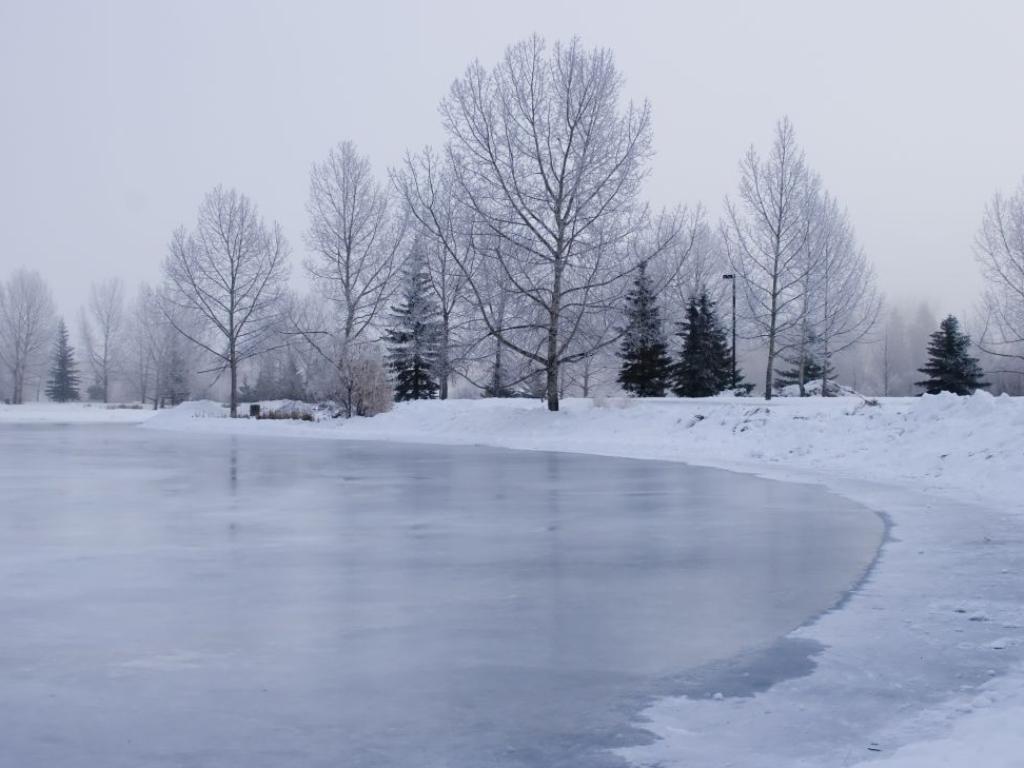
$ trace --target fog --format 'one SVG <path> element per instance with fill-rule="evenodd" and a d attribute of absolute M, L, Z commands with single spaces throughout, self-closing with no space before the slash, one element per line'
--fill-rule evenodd
<path fill-rule="evenodd" d="M 156 280 L 172 229 L 192 219 L 204 192 L 220 182 L 250 194 L 268 217 L 278 219 L 301 258 L 310 165 L 339 140 L 352 139 L 370 156 L 380 177 L 409 149 L 442 140 L 436 105 L 473 58 L 492 64 L 508 44 L 535 31 L 555 40 L 579 34 L 585 44 L 613 47 L 630 95 L 652 101 L 656 152 L 647 195 L 655 204 L 702 203 L 717 217 L 724 195 L 735 192 L 738 160 L 749 144 L 767 145 L 775 120 L 789 114 L 810 161 L 845 205 L 890 299 L 929 302 L 937 313 L 969 311 L 981 287 L 970 247 L 985 203 L 997 189 L 1011 189 L 1024 173 L 1024 102 L 1015 96 L 1024 56 L 1017 39 L 1024 12 L 1019 4 L 862 3 L 842 8 L 811 3 L 650 4 L 640 9 L 625 4 L 546 2 L 494 6 L 476 3 L 244 3 L 5 3 L 0 9 L 0 80 L 4 117 L 0 124 L 0 274 L 24 265 L 39 270 L 52 287 L 61 312 L 72 316 L 85 301 L 89 280 L 118 274 L 128 282 Z"/>

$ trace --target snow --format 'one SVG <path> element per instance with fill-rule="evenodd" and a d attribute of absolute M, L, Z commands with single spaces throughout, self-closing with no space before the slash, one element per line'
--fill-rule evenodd
<path fill-rule="evenodd" d="M 651 744 L 621 751 L 635 765 L 717 765 L 768 766 L 867 765 L 895 768 L 983 765 L 993 768 L 1024 766 L 1024 597 L 1020 486 L 1024 471 L 1024 400 L 979 393 L 966 399 L 947 394 L 917 398 L 785 398 L 766 402 L 755 398 L 566 400 L 560 413 L 550 414 L 534 400 L 491 400 L 405 403 L 375 418 L 298 423 L 222 419 L 223 409 L 214 403 L 190 404 L 155 415 L 146 428 L 508 447 L 678 461 L 755 473 L 779 479 L 819 483 L 888 514 L 894 531 L 867 581 L 841 606 L 791 634 L 789 639 L 819 644 L 815 670 L 746 697 L 719 690 L 657 701 L 645 712 L 646 727 L 660 738 Z"/>
<path fill-rule="evenodd" d="M 0 403 L 0 424 L 11 423 L 34 424 L 76 424 L 99 423 L 132 424 L 142 423 L 152 417 L 155 412 L 151 409 L 134 404 L 66 403 L 31 402 L 18 405 L 8 405 Z"/>

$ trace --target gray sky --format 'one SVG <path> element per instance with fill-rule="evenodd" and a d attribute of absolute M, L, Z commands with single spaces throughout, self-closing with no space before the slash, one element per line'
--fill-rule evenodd
<path fill-rule="evenodd" d="M 50 283 L 63 312 L 76 315 L 91 279 L 119 274 L 130 284 L 157 279 L 169 234 L 178 223 L 191 224 L 203 193 L 217 183 L 235 186 L 255 199 L 266 217 L 280 220 L 300 262 L 309 166 L 339 140 L 350 139 L 370 155 L 381 178 L 406 150 L 441 140 L 436 104 L 473 57 L 492 64 L 508 43 L 537 31 L 552 39 L 580 34 L 586 44 L 613 47 L 631 96 L 651 99 L 657 150 L 648 196 L 656 205 L 704 202 L 715 216 L 737 183 L 737 161 L 750 142 L 765 146 L 776 118 L 789 114 L 811 164 L 846 205 L 889 297 L 929 300 L 937 313 L 971 308 L 981 285 L 969 249 L 983 206 L 996 189 L 1013 187 L 1024 174 L 1024 100 L 1022 96 L 1024 3 L 866 2 L 633 3 L 518 0 L 514 3 L 458 2 L 60 2 L 3 0 L 0 9 L 0 278 L 21 264 L 40 270 Z"/>

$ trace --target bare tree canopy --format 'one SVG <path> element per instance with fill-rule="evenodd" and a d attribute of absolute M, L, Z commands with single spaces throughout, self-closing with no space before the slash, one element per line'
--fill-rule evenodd
<path fill-rule="evenodd" d="M 395 291 L 409 225 L 406 209 L 393 205 L 387 190 L 375 180 L 368 158 L 360 154 L 352 142 L 342 142 L 332 149 L 325 160 L 312 166 L 308 204 L 309 226 L 305 240 L 313 255 L 304 264 L 328 307 L 317 302 L 293 303 L 290 319 L 290 332 L 303 338 L 307 346 L 331 364 L 337 378 L 335 392 L 346 415 L 363 412 L 360 392 L 366 388 L 359 378 L 374 367 L 380 356 L 375 344 L 380 332 L 379 321 Z"/>
<path fill-rule="evenodd" d="M 252 202 L 244 194 L 218 186 L 206 196 L 199 210 L 196 228 L 192 233 L 180 228 L 174 233 L 164 265 L 167 301 L 192 316 L 198 323 L 196 330 L 181 323 L 170 313 L 167 318 L 179 332 L 208 353 L 230 372 L 230 407 L 232 417 L 237 414 L 239 363 L 264 351 L 276 320 L 287 276 L 288 245 L 278 224 L 266 225 Z"/>
<path fill-rule="evenodd" d="M 26 381 L 30 376 L 39 374 L 40 367 L 45 365 L 46 355 L 56 321 L 54 304 L 49 288 L 37 272 L 21 269 L 14 272 L 5 284 L 0 284 L 0 362 L 9 374 L 11 386 L 10 400 L 14 404 L 24 403 Z"/>
<path fill-rule="evenodd" d="M 829 395 L 828 382 L 830 363 L 833 356 L 864 340 L 877 324 L 882 302 L 877 289 L 874 271 L 858 244 L 848 214 L 827 191 L 816 198 L 811 214 L 814 218 L 817 234 L 812 243 L 817 251 L 811 254 L 811 273 L 808 327 L 821 344 L 820 357 L 822 361 L 822 395 Z"/>
<path fill-rule="evenodd" d="M 394 292 L 395 277 L 401 265 L 400 250 L 404 242 L 407 225 L 404 217 L 396 214 L 385 189 L 375 181 L 368 158 L 359 154 L 353 142 L 343 142 L 331 150 L 326 160 L 313 166 L 307 208 L 311 220 L 305 241 L 316 256 L 306 261 L 306 268 L 330 300 L 336 304 L 342 323 L 341 332 L 345 342 L 360 338 L 372 327 Z"/>
<path fill-rule="evenodd" d="M 980 339 L 981 348 L 991 354 L 1024 362 L 1024 180 L 1011 196 L 996 194 L 986 208 L 975 242 L 975 255 L 981 267 L 986 285 L 983 301 L 986 317 L 985 327 Z"/>
<path fill-rule="evenodd" d="M 500 329 L 485 312 L 482 317 L 497 340 L 545 368 L 548 408 L 559 409 L 558 367 L 580 354 L 573 346 L 586 315 L 607 305 L 607 291 L 635 268 L 626 261 L 628 241 L 647 225 L 647 209 L 638 200 L 650 152 L 650 105 L 619 105 L 622 80 L 609 49 L 585 50 L 578 40 L 548 46 L 536 35 L 507 49 L 504 58 L 491 71 L 476 62 L 452 86 L 440 109 L 449 140 L 447 151 L 459 200 L 470 212 L 476 239 L 489 241 L 478 249 L 532 306 L 516 325 Z M 519 342 L 510 332 L 527 325 L 545 333 L 540 346 Z M 480 306 L 484 306 L 483 292 L 467 269 L 470 286 Z"/>
<path fill-rule="evenodd" d="M 765 380 L 765 395 L 771 399 L 775 359 L 785 347 L 783 340 L 786 334 L 799 326 L 805 316 L 804 302 L 806 283 L 811 265 L 807 256 L 807 200 L 813 189 L 814 181 L 806 166 L 803 151 L 797 146 L 792 122 L 785 118 L 777 124 L 772 148 L 767 158 L 762 158 L 752 145 L 740 164 L 740 181 L 737 202 L 726 200 L 726 219 L 721 229 L 724 246 L 745 299 L 746 322 L 754 337 L 765 340 L 769 346 Z"/>
<path fill-rule="evenodd" d="M 87 360 L 103 403 L 109 402 L 111 379 L 121 370 L 123 343 L 122 335 L 125 329 L 124 298 L 123 284 L 120 279 L 114 278 L 91 285 L 88 307 L 82 313 L 81 322 Z"/>

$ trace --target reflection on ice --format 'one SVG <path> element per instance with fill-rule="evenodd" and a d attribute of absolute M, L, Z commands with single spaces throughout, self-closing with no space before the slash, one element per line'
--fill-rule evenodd
<path fill-rule="evenodd" d="M 604 749 L 644 739 L 629 723 L 647 697 L 680 674 L 771 642 L 838 599 L 871 559 L 883 528 L 875 516 L 819 489 L 664 463 L 480 449 L 183 435 L 116 427 L 36 428 L 0 426 L 0 673 L 0 722 L 5 723 L 3 751 L 12 764 L 104 767 L 193 764 L 256 767 L 289 765 L 418 766 L 616 766 Z"/>

